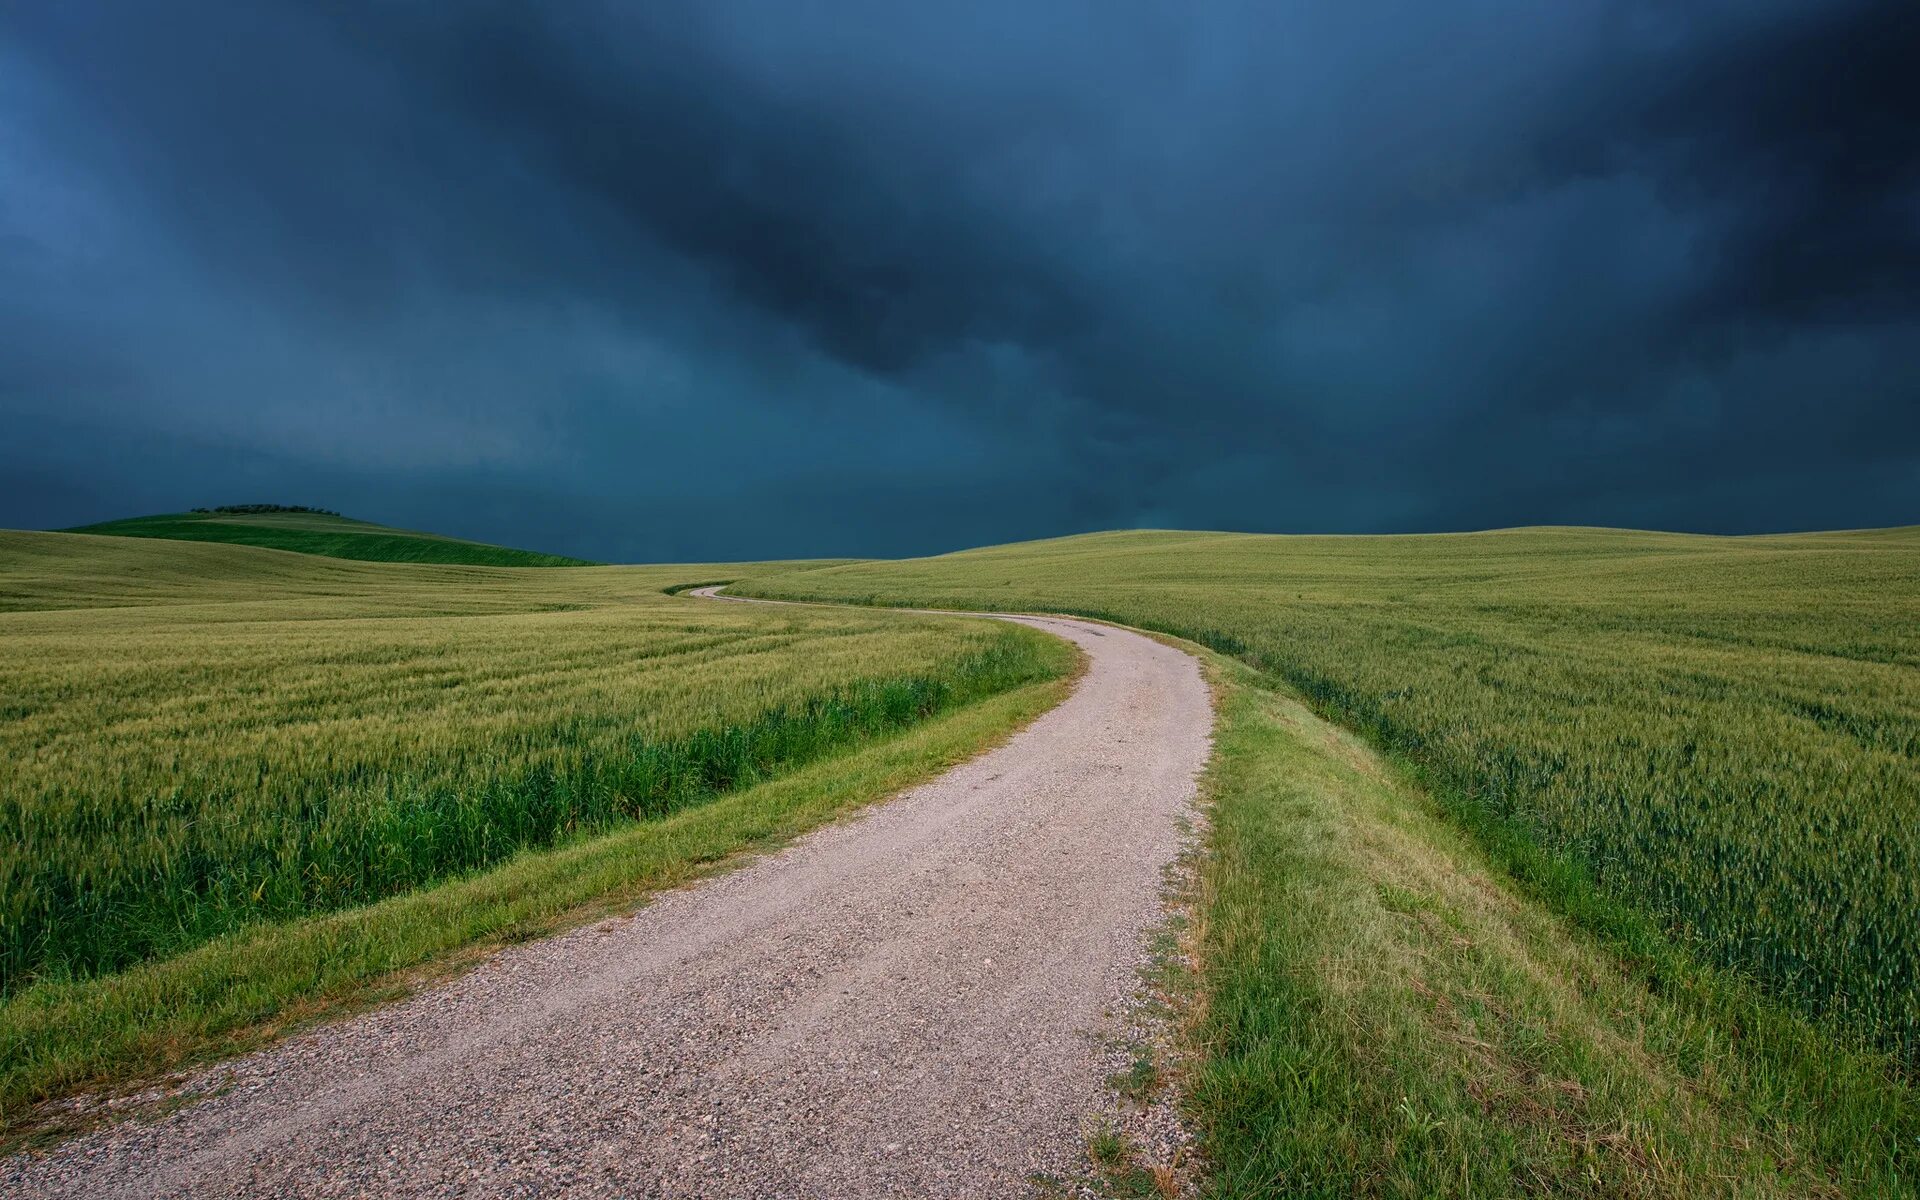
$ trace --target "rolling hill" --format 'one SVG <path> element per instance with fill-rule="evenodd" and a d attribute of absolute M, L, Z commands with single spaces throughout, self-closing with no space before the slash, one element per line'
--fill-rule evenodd
<path fill-rule="evenodd" d="M 62 532 L 103 535 L 238 544 L 353 560 L 526 567 L 570 567 L 596 565 L 586 560 L 465 540 L 436 534 L 394 528 L 326 513 L 310 512 L 268 512 L 238 513 L 217 511 L 164 514 L 117 520 L 72 528 Z"/>

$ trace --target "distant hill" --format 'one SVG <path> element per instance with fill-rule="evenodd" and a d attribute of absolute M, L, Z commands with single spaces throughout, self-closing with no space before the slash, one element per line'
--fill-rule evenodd
<path fill-rule="evenodd" d="M 153 515 L 77 527 L 62 532 L 116 536 L 230 543 L 354 560 L 533 567 L 595 566 L 587 560 L 504 547 L 434 534 L 393 528 L 319 511 L 209 511 Z"/>

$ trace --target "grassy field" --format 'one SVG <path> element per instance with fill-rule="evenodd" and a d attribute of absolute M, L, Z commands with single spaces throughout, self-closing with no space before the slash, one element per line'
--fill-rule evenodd
<path fill-rule="evenodd" d="M 169 1062 L 165 1046 L 203 1047 L 210 1036 L 378 971 L 498 930 L 501 922 L 452 911 L 431 930 L 398 923 L 339 960 L 313 950 L 364 914 L 552 847 L 592 858 L 593 835 L 650 827 L 997 695 L 1035 695 L 1067 672 L 1073 657 L 1059 642 L 1018 626 L 868 613 L 715 604 L 663 594 L 664 587 L 716 578 L 714 567 L 545 570 L 342 563 L 251 548 L 0 532 L 0 751 L 10 766 L 0 788 L 0 1102 L 15 1106 L 118 1071 Z M 113 1009 L 158 972 L 182 1007 Z M 122 1052 L 99 1059 L 109 1010 L 138 1016 L 119 1036 Z M 594 890 L 563 871 L 573 901 Z M 693 862 L 727 841 L 723 825 Z M 232 964 L 246 946 L 254 975 Z"/>
<path fill-rule="evenodd" d="M 854 564 L 747 581 L 743 593 L 877 603 L 1080 612 L 1185 636 L 1240 660 L 1216 767 L 1215 843 L 1207 874 L 1205 1060 L 1193 1092 L 1225 1196 L 1285 1185 L 1300 1194 L 1889 1194 L 1913 1181 L 1920 1127 L 1908 1078 L 1916 1062 L 1920 819 L 1920 530 L 1730 539 L 1615 531 L 1543 529 L 1407 538 L 1308 538 L 1166 533 L 1093 535 L 895 563 Z"/>
<path fill-rule="evenodd" d="M 594 565 L 583 560 L 383 526 L 328 513 L 303 512 L 240 513 L 199 512 L 152 515 L 82 526 L 65 532 L 116 536 L 238 544 L 354 560 L 532 567 L 553 567 Z"/>
<path fill-rule="evenodd" d="M 1198 1060 L 1185 1070 L 1186 1102 L 1214 1170 L 1205 1192 L 1218 1200 L 1274 1197 L 1611 1197 L 1874 1198 L 1912 1195 L 1920 1153 L 1920 1101 L 1882 1057 L 1845 1045 L 1732 974 L 1700 967 L 1688 952 L 1610 906 L 1588 881 L 1499 830 L 1469 830 L 1419 785 L 1419 773 L 1313 712 L 1290 687 L 1236 662 L 1214 661 L 1222 707 L 1210 788 L 1212 821 L 1197 918 L 1200 1001 L 1187 1013 Z"/>
<path fill-rule="evenodd" d="M 739 847 L 772 843 L 951 763 L 1058 698 L 1069 656 L 1031 631 L 855 610 L 792 610 L 689 602 L 665 588 L 741 576 L 740 593 L 855 602 L 1085 612 L 1200 642 L 1220 696 L 1209 840 L 1195 904 L 1191 1061 L 1176 1064 L 1219 1196 L 1894 1196 L 1920 1188 L 1920 1101 L 1915 1097 L 1920 821 L 1920 529 L 1734 539 L 1598 530 L 1518 530 L 1402 539 L 1164 533 L 1103 534 L 901 562 L 544 570 L 369 564 L 204 543 L 0 533 L 0 741 L 14 770 L 0 785 L 6 856 L 0 863 L 0 1124 L 42 1100 L 246 1045 L 288 1021 L 375 998 L 502 939 L 539 934 L 695 874 Z"/>

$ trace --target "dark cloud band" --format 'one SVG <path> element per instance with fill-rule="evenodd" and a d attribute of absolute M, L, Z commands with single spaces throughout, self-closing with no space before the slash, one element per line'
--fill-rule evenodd
<path fill-rule="evenodd" d="M 1865 3 L 1605 4 L 1595 1 L 1462 16 L 1441 6 L 1091 6 L 705 5 L 61 5 L 19 10 L 0 29 L 0 406 L 13 431 L 0 522 L 57 523 L 237 498 L 263 462 L 331 508 L 602 557 L 904 552 L 1137 523 L 1367 531 L 1566 521 L 1734 530 L 1913 521 L 1920 496 L 1920 83 L 1920 20 L 1909 6 Z M 186 479 L 141 455 L 159 440 L 204 466 Z"/>

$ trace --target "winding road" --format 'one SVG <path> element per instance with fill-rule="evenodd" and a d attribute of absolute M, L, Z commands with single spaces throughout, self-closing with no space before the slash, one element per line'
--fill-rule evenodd
<path fill-rule="evenodd" d="M 501 952 L 467 974 L 388 1006 L 324 1026 L 214 1069 L 220 1090 L 155 1122 L 127 1121 L 0 1165 L 0 1193 L 35 1197 L 634 1196 L 742 1197 L 1019 1196 L 1036 1176 L 1076 1173 L 1088 1121 L 1106 1105 L 1098 1036 L 1135 991 L 1147 933 L 1161 916 L 1159 889 L 1209 750 L 1212 710 L 1197 662 L 1180 651 L 1124 629 L 1055 617 L 1013 617 L 1078 644 L 1090 665 L 1069 699 L 1004 744 L 923 785 L 733 871 L 657 897 L 633 913 Z"/>

